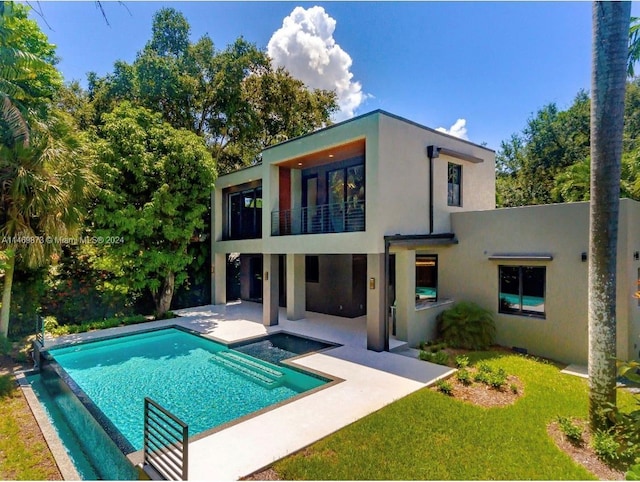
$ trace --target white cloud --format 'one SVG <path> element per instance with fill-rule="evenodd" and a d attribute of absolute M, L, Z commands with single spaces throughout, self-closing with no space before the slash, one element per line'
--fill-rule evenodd
<path fill-rule="evenodd" d="M 440 132 L 446 133 L 459 138 L 466 140 L 468 140 L 467 133 L 466 123 L 466 119 L 460 118 L 448 129 L 441 127 L 435 129 Z"/>
<path fill-rule="evenodd" d="M 354 116 L 355 111 L 367 97 L 363 92 L 360 82 L 353 81 L 353 75 L 350 71 L 353 59 L 334 40 L 333 35 L 337 21 L 326 13 L 323 7 L 315 6 L 308 9 L 297 7 L 283 21 L 283 26 L 273 34 L 267 46 L 267 51 L 275 67 L 284 67 L 294 76 L 311 88 L 335 90 L 340 111 L 334 120 L 343 120 Z"/>

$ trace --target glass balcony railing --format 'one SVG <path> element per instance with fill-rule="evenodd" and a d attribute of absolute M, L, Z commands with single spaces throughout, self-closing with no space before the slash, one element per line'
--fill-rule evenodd
<path fill-rule="evenodd" d="M 271 232 L 273 236 L 353 232 L 365 230 L 365 200 L 332 204 L 320 205 L 288 210 L 277 211 L 271 212 Z"/>

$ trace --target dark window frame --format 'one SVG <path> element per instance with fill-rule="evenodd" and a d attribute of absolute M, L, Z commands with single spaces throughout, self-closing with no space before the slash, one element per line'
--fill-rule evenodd
<path fill-rule="evenodd" d="M 462 207 L 462 165 L 449 162 L 447 168 L 447 205 L 454 207 Z M 457 198 L 456 200 L 455 192 L 452 186 L 457 186 Z M 456 172 L 454 177 L 452 177 L 452 171 L 454 168 Z"/>
<path fill-rule="evenodd" d="M 420 300 L 416 292 L 416 303 L 421 302 L 437 302 L 439 289 L 438 288 L 438 254 L 416 254 L 415 257 L 416 283 L 415 288 L 417 291 L 418 285 L 418 269 L 420 268 L 418 265 L 419 260 L 432 260 L 435 264 L 434 268 L 435 274 L 434 276 L 435 280 L 435 286 L 426 288 L 435 288 L 435 297 L 432 299 Z"/>
<path fill-rule="evenodd" d="M 546 278 L 547 271 L 546 266 L 516 265 L 498 265 L 498 313 L 503 314 L 530 317 L 535 318 L 546 319 L 546 289 L 547 285 Z M 533 295 L 525 293 L 524 280 L 524 270 L 528 269 L 535 270 L 542 270 L 542 303 L 544 307 L 542 312 L 535 310 L 525 310 L 524 297 Z M 518 286 L 518 291 L 517 295 L 519 300 L 519 308 L 513 308 L 502 299 L 503 275 L 503 269 L 518 270 L 517 278 Z"/>
<path fill-rule="evenodd" d="M 224 235 L 223 239 L 228 240 L 253 239 L 258 239 L 262 237 L 262 218 L 263 214 L 262 195 L 262 184 L 249 187 L 246 185 L 227 190 L 223 193 L 225 210 L 224 229 Z M 232 200 L 235 198 L 239 199 L 240 203 L 239 219 L 235 219 L 233 211 L 234 207 Z M 251 202 L 246 207 L 246 200 L 251 198 Z M 247 213 L 249 218 L 244 219 Z"/>

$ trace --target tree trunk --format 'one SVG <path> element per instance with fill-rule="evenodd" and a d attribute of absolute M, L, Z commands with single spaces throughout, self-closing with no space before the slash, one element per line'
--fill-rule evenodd
<path fill-rule="evenodd" d="M 602 1 L 593 3 L 593 44 L 591 126 L 591 186 L 589 252 L 589 300 L 588 309 L 589 343 L 588 369 L 589 375 L 589 417 L 592 430 L 605 429 L 610 424 L 602 410 L 616 401 L 616 268 L 621 159 L 622 149 L 627 52 L 630 16 L 630 3 Z"/>
<path fill-rule="evenodd" d="M 175 276 L 173 272 L 169 272 L 163 281 L 162 286 L 154 296 L 154 300 L 156 307 L 156 317 L 159 319 L 164 317 L 169 310 L 171 303 L 174 291 Z"/>
<path fill-rule="evenodd" d="M 2 299 L 2 306 L 0 312 L 0 335 L 6 337 L 8 336 L 8 331 L 10 315 L 11 297 L 15 263 L 15 253 L 9 251 L 7 257 L 7 262 L 4 275 L 4 285 Z"/>

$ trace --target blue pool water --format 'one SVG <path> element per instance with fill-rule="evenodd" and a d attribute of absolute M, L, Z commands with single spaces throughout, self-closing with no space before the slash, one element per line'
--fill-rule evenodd
<path fill-rule="evenodd" d="M 526 296 L 522 296 L 522 302 L 524 306 L 529 307 L 537 307 L 544 304 L 544 298 L 540 297 L 529 296 L 525 295 Z M 520 305 L 520 299 L 519 295 L 503 293 L 500 293 L 500 298 L 505 300 L 509 303 L 513 305 Z"/>
<path fill-rule="evenodd" d="M 279 365 L 273 365 L 233 351 L 231 361 L 219 360 L 220 352 L 230 352 L 226 346 L 184 331 L 171 328 L 113 339 L 49 350 L 54 359 L 131 444 L 136 449 L 141 449 L 143 444 L 143 397 L 151 397 L 189 425 L 190 437 L 197 434 L 287 399 L 324 384 L 326 380 Z M 278 372 L 277 383 L 264 383 L 262 373 L 269 373 Z M 234 369 L 240 362 L 241 370 Z"/>

